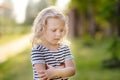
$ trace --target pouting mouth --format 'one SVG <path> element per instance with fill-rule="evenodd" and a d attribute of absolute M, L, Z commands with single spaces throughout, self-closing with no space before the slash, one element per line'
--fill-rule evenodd
<path fill-rule="evenodd" d="M 53 39 L 56 40 L 61 40 L 59 39 Z"/>

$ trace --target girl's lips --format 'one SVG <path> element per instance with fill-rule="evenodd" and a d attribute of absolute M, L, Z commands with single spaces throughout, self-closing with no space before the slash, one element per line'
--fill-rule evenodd
<path fill-rule="evenodd" d="M 55 39 L 53 40 L 57 40 L 57 41 L 61 39 Z"/>

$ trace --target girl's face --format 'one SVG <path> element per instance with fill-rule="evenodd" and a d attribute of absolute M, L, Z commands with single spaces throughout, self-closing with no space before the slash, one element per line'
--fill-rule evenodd
<path fill-rule="evenodd" d="M 44 35 L 45 40 L 50 44 L 53 44 L 54 45 L 58 43 L 64 36 L 66 31 L 64 30 L 66 30 L 64 21 L 58 18 L 48 18 L 46 24 L 46 29 Z"/>

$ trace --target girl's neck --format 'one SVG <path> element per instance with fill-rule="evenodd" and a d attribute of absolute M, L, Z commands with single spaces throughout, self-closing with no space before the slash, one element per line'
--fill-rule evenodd
<path fill-rule="evenodd" d="M 59 48 L 60 44 L 59 43 L 57 44 L 52 44 L 45 40 L 42 40 L 41 44 L 47 48 L 51 50 L 57 50 Z"/>

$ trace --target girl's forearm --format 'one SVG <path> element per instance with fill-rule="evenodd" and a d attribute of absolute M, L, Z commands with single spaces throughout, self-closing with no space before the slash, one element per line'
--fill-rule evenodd
<path fill-rule="evenodd" d="M 71 67 L 68 67 L 60 69 L 55 69 L 54 71 L 56 76 L 58 77 L 62 77 L 63 78 L 73 76 L 75 73 L 75 68 Z"/>

